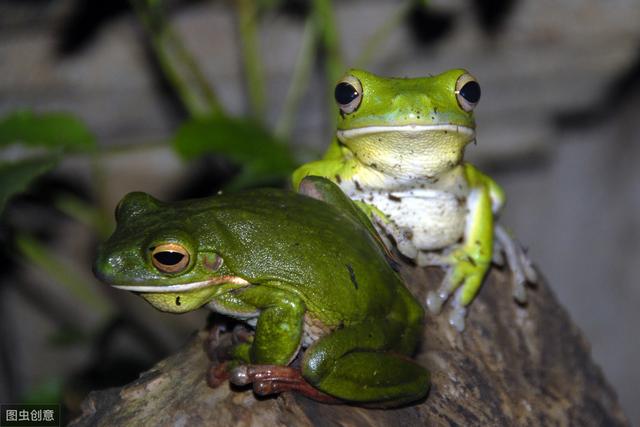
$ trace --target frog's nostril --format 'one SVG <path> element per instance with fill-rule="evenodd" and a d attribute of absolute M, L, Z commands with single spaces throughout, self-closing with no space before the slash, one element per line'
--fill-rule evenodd
<path fill-rule="evenodd" d="M 99 280 L 108 282 L 112 278 L 114 277 L 114 266 L 118 265 L 119 259 L 115 259 L 120 257 L 106 256 L 99 252 L 93 264 L 92 269 L 94 274 Z"/>

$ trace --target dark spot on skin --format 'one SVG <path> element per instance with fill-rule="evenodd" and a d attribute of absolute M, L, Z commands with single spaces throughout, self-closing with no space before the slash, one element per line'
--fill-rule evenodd
<path fill-rule="evenodd" d="M 466 198 L 464 197 L 456 197 L 456 202 L 457 200 L 458 205 L 462 207 L 463 206 L 466 204 Z"/>
<path fill-rule="evenodd" d="M 447 134 L 449 132 L 446 130 L 445 129 L 444 134 Z"/>
<path fill-rule="evenodd" d="M 179 295 L 177 298 L 176 296 L 175 304 L 178 306 L 182 305 L 181 304 L 180 298 L 181 298 Z"/>
<path fill-rule="evenodd" d="M 337 174 L 336 173 L 335 178 L 336 181 L 339 185 L 342 181 L 341 176 Z"/>
<path fill-rule="evenodd" d="M 371 163 L 371 166 L 372 168 L 377 170 L 378 168 L 378 167 L 377 163 Z"/>
<path fill-rule="evenodd" d="M 358 181 L 354 181 L 354 184 L 357 190 L 361 192 L 363 191 L 363 189 Z"/>
<path fill-rule="evenodd" d="M 438 112 L 438 108 L 436 107 L 434 107 L 433 110 L 434 113 L 437 113 Z"/>
<path fill-rule="evenodd" d="M 401 202 L 401 198 L 391 194 L 388 194 L 388 199 L 394 202 Z"/>
<path fill-rule="evenodd" d="M 403 234 L 404 238 L 408 240 L 412 240 L 413 236 L 413 235 L 412 231 L 408 230 L 406 231 L 404 231 Z"/>
<path fill-rule="evenodd" d="M 476 267 L 477 265 L 474 259 L 470 257 L 467 257 L 468 262 L 473 266 Z"/>
<path fill-rule="evenodd" d="M 358 289 L 358 284 L 356 278 L 355 273 L 351 265 L 349 264 L 345 264 L 346 267 L 349 273 L 350 279 L 354 286 L 357 291 Z"/>

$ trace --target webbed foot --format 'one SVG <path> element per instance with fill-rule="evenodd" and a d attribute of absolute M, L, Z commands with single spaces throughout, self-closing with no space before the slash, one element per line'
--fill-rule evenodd
<path fill-rule="evenodd" d="M 207 384 L 212 388 L 216 388 L 229 378 L 229 371 L 239 363 L 236 359 L 245 351 L 249 344 L 253 339 L 253 332 L 242 325 L 236 325 L 233 329 L 231 333 L 225 333 L 227 329 L 224 325 L 215 325 L 211 329 L 208 339 L 205 342 L 205 350 L 211 363 L 206 375 Z"/>
<path fill-rule="evenodd" d="M 294 391 L 314 400 L 326 403 L 341 403 L 341 401 L 333 397 L 318 390 L 312 386 L 303 378 L 299 369 L 286 366 L 272 365 L 242 365 L 233 369 L 230 373 L 229 378 L 230 382 L 236 385 L 245 385 L 252 384 L 255 393 L 262 396 L 281 393 L 287 391 Z"/>
<path fill-rule="evenodd" d="M 449 316 L 449 323 L 460 332 L 464 330 L 467 307 L 472 301 L 478 292 L 489 266 L 489 262 L 474 257 L 465 247 L 461 246 L 454 249 L 449 253 L 441 264 L 447 271 L 442 283 L 436 292 L 429 292 L 426 300 L 427 308 L 433 313 L 439 313 L 444 303 L 455 293 L 452 303 L 452 310 Z"/>

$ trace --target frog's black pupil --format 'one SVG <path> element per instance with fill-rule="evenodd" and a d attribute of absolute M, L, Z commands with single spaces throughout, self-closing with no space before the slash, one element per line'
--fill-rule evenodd
<path fill-rule="evenodd" d="M 480 85 L 475 81 L 470 81 L 463 85 L 459 92 L 462 97 L 467 101 L 471 103 L 476 103 L 480 100 L 481 92 Z"/>
<path fill-rule="evenodd" d="M 357 90 L 350 84 L 345 82 L 341 82 L 336 86 L 335 91 L 335 98 L 338 104 L 343 105 L 347 105 L 352 101 L 357 98 L 358 94 Z"/>
<path fill-rule="evenodd" d="M 167 251 L 163 251 L 157 253 L 153 255 L 156 260 L 163 265 L 167 265 L 172 266 L 178 264 L 184 258 L 184 254 L 177 252 Z"/>

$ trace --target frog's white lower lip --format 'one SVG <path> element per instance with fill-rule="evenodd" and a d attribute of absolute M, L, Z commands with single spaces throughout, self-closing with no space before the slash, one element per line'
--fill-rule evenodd
<path fill-rule="evenodd" d="M 359 136 L 377 133 L 398 132 L 414 132 L 416 133 L 434 131 L 449 131 L 468 135 L 471 139 L 475 134 L 475 129 L 465 126 L 450 124 L 426 125 L 416 125 L 410 124 L 408 125 L 382 126 L 371 126 L 337 131 L 337 135 L 340 140 L 353 138 Z"/>
<path fill-rule="evenodd" d="M 112 285 L 112 287 L 133 292 L 152 293 L 168 293 L 185 292 L 222 284 L 228 284 L 249 285 L 250 283 L 244 279 L 236 276 L 220 276 L 204 281 L 181 284 L 161 286 L 149 285 L 134 286 L 122 285 Z"/>

